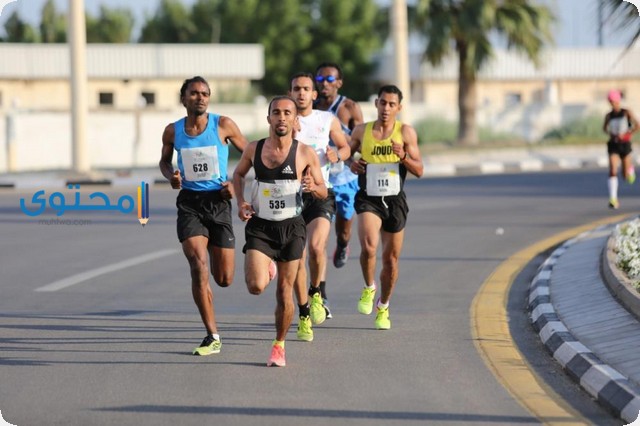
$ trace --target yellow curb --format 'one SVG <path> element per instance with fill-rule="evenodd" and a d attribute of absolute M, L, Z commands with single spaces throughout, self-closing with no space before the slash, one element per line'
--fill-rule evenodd
<path fill-rule="evenodd" d="M 482 285 L 475 297 L 470 308 L 471 332 L 474 343 L 483 360 L 501 385 L 528 411 L 546 425 L 582 425 L 590 423 L 565 401 L 536 374 L 517 348 L 509 330 L 509 320 L 506 308 L 510 289 L 516 277 L 535 256 L 581 233 L 603 225 L 622 221 L 630 215 L 619 215 L 597 221 L 562 232 L 532 245 L 512 255 L 495 270 Z"/>

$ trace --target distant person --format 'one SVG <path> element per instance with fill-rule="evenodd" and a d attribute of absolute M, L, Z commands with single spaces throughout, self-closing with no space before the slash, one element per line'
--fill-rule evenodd
<path fill-rule="evenodd" d="M 291 324 L 295 310 L 293 299 L 293 289 L 306 241 L 307 231 L 302 214 L 302 194 L 321 200 L 327 197 L 327 191 L 320 167 L 320 162 L 314 150 L 293 138 L 293 130 L 299 126 L 296 101 L 287 96 L 277 96 L 270 102 L 268 111 L 269 137 L 250 143 L 244 152 L 233 174 L 233 183 L 237 197 L 240 218 L 247 222 L 245 230 L 245 279 L 250 294 L 261 294 L 267 286 L 271 278 L 268 269 L 272 259 L 277 262 L 278 274 L 276 296 L 277 304 L 275 314 L 276 338 L 273 342 L 267 366 L 285 366 L 285 338 Z M 245 176 L 253 166 L 255 173 L 251 202 L 244 201 Z"/>
<path fill-rule="evenodd" d="M 630 110 L 621 107 L 620 103 L 622 98 L 621 92 L 617 90 L 611 90 L 608 94 L 608 100 L 612 108 L 612 110 L 606 114 L 604 122 L 603 129 L 609 136 L 607 144 L 607 149 L 609 157 L 609 176 L 608 181 L 609 203 L 609 207 L 613 209 L 619 209 L 618 192 L 618 171 L 621 161 L 623 176 L 629 184 L 634 183 L 636 176 L 632 156 L 631 135 L 637 131 L 639 127 L 638 122 Z"/>
<path fill-rule="evenodd" d="M 336 247 L 333 253 L 333 263 L 336 268 L 342 268 L 347 262 L 350 252 L 349 244 L 351 236 L 353 219 L 355 215 L 354 203 L 356 194 L 359 189 L 357 175 L 353 174 L 346 163 L 342 161 L 331 168 L 329 180 L 332 185 L 335 196 L 336 211 L 335 218 Z M 362 112 L 358 103 L 338 93 L 343 85 L 343 75 L 340 67 L 337 63 L 325 62 L 316 67 L 315 78 L 318 94 L 314 107 L 320 110 L 329 111 L 339 119 L 342 129 L 349 143 L 351 133 L 355 126 L 364 122 Z M 327 299 L 324 288 L 322 288 L 322 299 Z"/>
<path fill-rule="evenodd" d="M 335 212 L 335 198 L 329 178 L 331 166 L 351 156 L 351 150 L 337 118 L 329 112 L 313 109 L 313 103 L 317 96 L 314 84 L 314 74 L 302 72 L 291 77 L 289 95 L 296 101 L 299 125 L 295 137 L 301 142 L 313 148 L 319 158 L 325 185 L 328 189 L 328 196 L 323 200 L 316 199 L 307 194 L 303 195 L 303 216 L 307 225 L 308 243 L 296 280 L 296 287 L 301 319 L 305 316 L 306 299 L 310 299 L 309 304 L 310 319 L 313 324 L 320 324 L 332 315 L 327 305 L 326 286 L 327 245 Z M 304 297 L 303 291 L 306 287 L 307 272 L 304 262 L 305 254 L 308 254 L 309 282 L 308 298 Z M 300 340 L 308 340 L 313 337 L 311 332 L 304 337 L 301 332 Z M 334 142 L 335 147 L 330 146 L 330 141 Z"/>
<path fill-rule="evenodd" d="M 217 328 L 213 301 L 214 297 L 209 281 L 209 274 L 211 269 L 215 282 L 221 287 L 228 287 L 233 281 L 235 262 L 235 238 L 232 226 L 231 201 L 234 195 L 232 184 L 227 180 L 227 168 L 230 143 L 241 152 L 245 149 L 247 142 L 235 122 L 229 118 L 207 112 L 211 93 L 209 85 L 204 78 L 198 76 L 185 80 L 180 90 L 180 101 L 186 109 L 187 116 L 166 126 L 162 138 L 162 150 L 159 165 L 163 176 L 169 180 L 172 188 L 180 190 L 177 199 L 177 235 L 190 268 L 192 296 L 197 306 L 207 333 L 200 346 L 193 350 L 193 355 L 208 355 L 220 353 L 221 341 Z M 177 153 L 178 170 L 174 170 L 172 163 L 174 148 Z"/>
<path fill-rule="evenodd" d="M 377 120 L 356 126 L 351 136 L 351 146 L 355 156 L 360 158 L 351 164 L 351 170 L 359 176 L 360 189 L 356 196 L 355 207 L 358 217 L 358 232 L 361 248 L 360 262 L 365 285 L 358 303 L 358 311 L 362 314 L 368 315 L 372 312 L 377 286 L 375 280 L 377 245 L 382 241 L 382 268 L 379 281 L 381 292 L 376 304 L 377 312 L 375 322 L 376 329 L 391 329 L 389 303 L 399 275 L 398 262 L 402 248 L 405 228 L 409 209 L 403 188 L 407 172 L 418 177 L 422 176 L 424 167 L 417 140 L 417 135 L 413 127 L 396 120 L 396 116 L 401 109 L 402 93 L 397 86 L 387 85 L 380 88 L 375 104 L 377 111 Z"/>

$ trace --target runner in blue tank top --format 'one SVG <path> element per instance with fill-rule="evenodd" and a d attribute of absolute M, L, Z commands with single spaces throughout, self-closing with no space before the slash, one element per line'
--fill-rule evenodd
<path fill-rule="evenodd" d="M 234 121 L 227 117 L 213 114 L 207 112 L 211 92 L 208 83 L 201 77 L 197 76 L 184 81 L 180 91 L 181 101 L 187 112 L 187 116 L 166 126 L 162 138 L 162 153 L 159 165 L 163 176 L 169 180 L 172 188 L 180 190 L 176 203 L 178 210 L 177 228 L 178 238 L 190 266 L 192 294 L 207 332 L 200 346 L 193 350 L 193 355 L 208 355 L 220 352 L 221 344 L 216 325 L 212 291 L 209 281 L 210 269 L 217 284 L 222 288 L 232 284 L 235 265 L 235 237 L 233 232 L 230 199 L 234 197 L 233 187 L 227 179 L 229 142 L 242 153 L 247 142 Z M 174 170 L 172 162 L 174 148 L 177 153 L 178 170 Z"/>

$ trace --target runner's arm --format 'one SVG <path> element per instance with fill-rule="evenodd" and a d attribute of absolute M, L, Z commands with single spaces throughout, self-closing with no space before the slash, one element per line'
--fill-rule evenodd
<path fill-rule="evenodd" d="M 403 149 L 404 153 L 400 157 L 400 163 L 404 165 L 408 171 L 417 177 L 422 177 L 424 170 L 424 166 L 418 143 L 417 134 L 414 128 L 410 125 L 404 124 L 402 128 L 403 144 Z"/>
<path fill-rule="evenodd" d="M 172 162 L 173 156 L 175 131 L 173 122 L 165 127 L 162 137 L 162 143 L 161 158 L 159 162 L 160 170 L 162 174 L 170 183 L 173 189 L 181 189 L 181 177 L 179 171 L 174 170 Z"/>

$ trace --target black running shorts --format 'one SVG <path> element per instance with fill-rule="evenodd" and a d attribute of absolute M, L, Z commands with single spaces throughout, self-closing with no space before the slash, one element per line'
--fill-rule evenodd
<path fill-rule="evenodd" d="M 619 142 L 615 140 L 610 140 L 607 144 L 607 150 L 609 155 L 613 154 L 617 154 L 622 158 L 624 158 L 632 152 L 631 142 Z"/>
<path fill-rule="evenodd" d="M 232 226 L 232 209 L 230 200 L 223 200 L 219 191 L 194 191 L 183 189 L 178 194 L 176 205 L 178 209 L 177 226 L 177 232 L 180 243 L 193 236 L 204 236 L 208 238 L 210 245 L 223 248 L 235 248 L 235 238 Z"/>
<path fill-rule="evenodd" d="M 332 189 L 328 189 L 328 196 L 324 199 L 320 199 L 314 198 L 310 193 L 303 193 L 303 198 L 302 196 L 303 204 L 302 215 L 306 224 L 308 224 L 313 220 L 319 217 L 327 219 L 330 223 L 333 219 L 335 214 L 336 205 L 335 204 L 335 194 Z"/>
<path fill-rule="evenodd" d="M 306 241 L 306 226 L 302 216 L 298 216 L 280 221 L 272 221 L 253 216 L 247 223 L 245 229 L 245 244 L 243 248 L 243 253 L 250 249 L 255 249 L 265 254 L 276 261 L 286 262 L 301 259 Z"/>
<path fill-rule="evenodd" d="M 355 209 L 357 214 L 368 212 L 376 214 L 382 221 L 382 228 L 385 232 L 394 233 L 400 232 L 406 227 L 407 217 L 409 210 L 405 194 L 402 190 L 397 196 L 368 196 L 362 189 L 356 194 L 355 205 Z"/>

